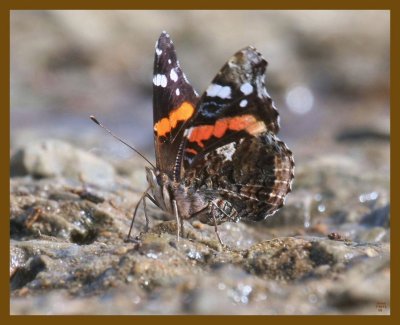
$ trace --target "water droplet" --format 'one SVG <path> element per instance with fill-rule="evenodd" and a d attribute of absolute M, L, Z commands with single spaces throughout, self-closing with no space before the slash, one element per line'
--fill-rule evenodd
<path fill-rule="evenodd" d="M 250 285 L 247 285 L 243 286 L 243 287 L 241 291 L 242 291 L 242 294 L 246 295 L 246 296 L 250 294 L 252 291 L 252 287 Z"/>
<path fill-rule="evenodd" d="M 376 200 L 378 198 L 379 194 L 376 192 L 375 191 L 368 193 L 364 193 L 359 196 L 359 201 L 362 203 L 369 201 Z"/>
<path fill-rule="evenodd" d="M 199 251 L 191 249 L 187 254 L 187 256 L 191 259 L 197 260 L 201 260 L 202 259 L 202 255 Z"/>
<path fill-rule="evenodd" d="M 157 259 L 159 255 L 154 252 L 148 252 L 147 254 L 146 252 L 146 256 L 153 259 Z"/>
<path fill-rule="evenodd" d="M 321 212 L 325 212 L 326 208 L 324 204 L 319 204 L 318 207 L 318 211 Z"/>
<path fill-rule="evenodd" d="M 232 295 L 235 302 L 240 302 L 244 304 L 247 304 L 249 301 L 249 296 L 252 291 L 252 287 L 250 285 L 246 285 L 242 283 L 239 283 L 237 287 L 237 288 Z"/>
<path fill-rule="evenodd" d="M 248 302 L 248 297 L 246 296 L 242 296 L 240 300 L 243 304 L 247 304 Z"/>
<path fill-rule="evenodd" d="M 300 114 L 305 114 L 311 110 L 313 106 L 314 102 L 314 95 L 308 87 L 302 86 L 297 86 L 289 90 L 286 97 L 286 103 L 288 107 L 293 113 Z"/>
<path fill-rule="evenodd" d="M 346 253 L 344 256 L 345 259 L 348 260 L 352 259 L 354 256 L 354 254 L 352 253 Z"/>

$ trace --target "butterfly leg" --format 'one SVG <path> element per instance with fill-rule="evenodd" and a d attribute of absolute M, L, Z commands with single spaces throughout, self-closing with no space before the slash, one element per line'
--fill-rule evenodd
<path fill-rule="evenodd" d="M 145 228 L 144 232 L 147 233 L 149 229 L 149 219 L 147 213 L 147 207 L 146 200 L 147 196 L 146 194 L 143 198 L 143 206 L 145 218 L 146 221 Z"/>
<path fill-rule="evenodd" d="M 180 219 L 178 211 L 177 204 L 175 200 L 172 201 L 174 211 L 175 219 L 176 217 L 177 231 L 177 241 L 179 241 L 180 237 Z"/>
<path fill-rule="evenodd" d="M 143 193 L 140 198 L 135 207 L 135 208 L 132 219 L 128 234 L 125 240 L 125 241 L 129 241 L 131 238 L 131 233 L 138 209 L 140 205 L 140 202 L 148 195 L 147 191 L 148 192 L 150 188 L 149 186 Z M 146 224 L 148 227 L 148 218 L 146 212 L 146 208 L 145 210 Z M 144 206 L 145 208 L 145 204 L 144 202 Z"/>
<path fill-rule="evenodd" d="M 213 211 L 213 207 L 218 209 L 224 213 L 225 213 L 224 211 L 219 208 L 217 204 L 213 201 L 210 201 L 210 211 L 213 218 L 215 231 L 217 237 L 221 245 L 221 246 L 225 247 L 225 246 L 220 237 L 218 231 L 217 224 L 217 220 Z"/>
<path fill-rule="evenodd" d="M 155 205 L 160 208 L 160 207 L 156 201 L 155 200 L 150 194 L 146 193 L 146 198 L 147 198 Z"/>
<path fill-rule="evenodd" d="M 148 217 L 147 212 L 147 208 L 146 199 L 149 199 L 152 203 L 158 207 L 159 207 L 158 203 L 155 200 L 150 194 L 146 193 L 146 194 L 143 199 L 143 203 L 145 218 L 146 219 L 145 232 L 148 232 L 149 228 L 150 219 Z"/>
<path fill-rule="evenodd" d="M 214 221 L 215 233 L 221 245 L 222 246 L 224 247 L 225 246 L 220 237 L 218 231 L 216 219 L 214 215 L 213 216 Z"/>

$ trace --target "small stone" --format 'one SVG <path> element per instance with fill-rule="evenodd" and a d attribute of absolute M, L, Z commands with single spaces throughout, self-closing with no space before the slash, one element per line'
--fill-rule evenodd
<path fill-rule="evenodd" d="M 37 142 L 31 143 L 18 150 L 12 157 L 10 166 L 11 176 L 18 176 L 31 175 L 37 178 L 41 178 L 62 176 L 80 181 L 82 180 L 87 183 L 105 187 L 110 186 L 114 183 L 115 172 L 113 167 L 103 160 L 83 150 L 77 148 L 65 142 L 57 140 L 45 140 Z"/>

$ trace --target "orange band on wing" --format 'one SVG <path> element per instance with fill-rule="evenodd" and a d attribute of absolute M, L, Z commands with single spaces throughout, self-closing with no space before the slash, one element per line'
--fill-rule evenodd
<path fill-rule="evenodd" d="M 154 130 L 158 136 L 165 136 L 173 130 L 177 125 L 179 121 L 186 121 L 194 114 L 194 109 L 193 105 L 188 102 L 183 102 L 179 107 L 170 112 L 168 117 L 163 118 L 154 125 Z"/>
<path fill-rule="evenodd" d="M 225 118 L 226 119 L 223 119 L 217 120 L 214 126 L 214 128 L 213 135 L 218 138 L 222 137 L 226 132 L 226 131 L 229 127 L 229 120 Z"/>
<path fill-rule="evenodd" d="M 246 129 L 246 128 L 252 124 L 256 123 L 257 121 L 253 115 L 243 115 L 241 116 L 233 117 L 229 119 L 229 129 L 234 131 L 238 131 Z"/>
<path fill-rule="evenodd" d="M 262 121 L 258 121 L 253 115 L 247 114 L 239 116 L 226 118 L 217 120 L 214 125 L 202 125 L 193 127 L 188 138 L 189 142 L 195 142 L 201 147 L 205 147 L 202 141 L 210 139 L 212 135 L 217 138 L 223 137 L 228 130 L 234 131 L 238 131 L 245 130 L 250 134 L 255 135 L 260 133 L 266 130 L 265 123 Z"/>
<path fill-rule="evenodd" d="M 185 151 L 188 153 L 190 153 L 196 155 L 199 153 L 194 149 L 190 148 L 186 148 Z"/>
<path fill-rule="evenodd" d="M 206 140 L 210 138 L 212 136 L 214 129 L 214 125 L 202 125 L 193 128 L 189 138 L 189 141 L 193 142 L 197 142 L 197 143 L 200 147 L 204 147 L 204 145 L 201 140 Z"/>

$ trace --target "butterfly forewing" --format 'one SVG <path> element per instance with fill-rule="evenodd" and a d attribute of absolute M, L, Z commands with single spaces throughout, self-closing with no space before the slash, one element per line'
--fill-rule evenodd
<path fill-rule="evenodd" d="M 184 129 L 184 125 L 195 114 L 195 108 L 198 98 L 197 94 L 186 78 L 180 67 L 174 47 L 169 35 L 165 32 L 163 32 L 157 42 L 155 48 L 155 54 L 153 80 L 153 106 L 154 128 L 154 136 L 156 155 L 156 163 L 158 168 L 172 177 L 174 173 L 180 173 L 176 169 L 180 167 L 180 160 L 179 148 L 181 147 Z"/>
<path fill-rule="evenodd" d="M 186 141 L 184 153 L 184 163 L 186 169 L 204 154 L 237 138 L 245 137 L 249 135 L 254 136 L 266 131 L 275 133 L 279 131 L 278 113 L 273 104 L 272 100 L 269 96 L 265 87 L 265 75 L 267 63 L 260 54 L 252 47 L 246 47 L 238 52 L 225 64 L 201 97 L 197 105 L 196 114 L 192 119 L 186 133 Z"/>

